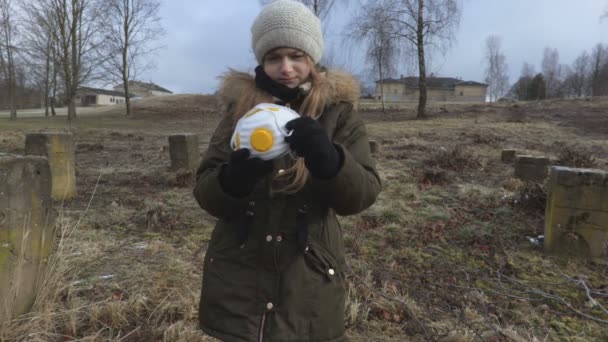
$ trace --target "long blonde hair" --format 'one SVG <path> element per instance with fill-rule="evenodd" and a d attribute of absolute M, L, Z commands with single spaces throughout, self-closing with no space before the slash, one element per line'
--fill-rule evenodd
<path fill-rule="evenodd" d="M 298 110 L 301 116 L 307 116 L 317 120 L 321 115 L 327 102 L 326 80 L 313 62 L 311 58 L 307 56 L 307 61 L 311 68 L 310 75 L 311 88 Z M 305 166 L 303 158 L 298 157 L 289 168 L 285 169 L 282 173 L 276 175 L 275 179 L 286 178 L 290 180 L 289 184 L 278 189 L 273 189 L 273 192 L 291 194 L 295 193 L 302 189 L 310 176 L 308 171 Z M 273 102 L 273 96 L 251 84 L 253 88 L 245 92 L 236 105 L 233 113 L 235 123 L 246 113 L 253 107 L 260 103 Z"/>

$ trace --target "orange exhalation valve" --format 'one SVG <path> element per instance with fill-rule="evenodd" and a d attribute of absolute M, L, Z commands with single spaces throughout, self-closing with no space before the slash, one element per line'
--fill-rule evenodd
<path fill-rule="evenodd" d="M 265 128 L 258 128 L 253 131 L 250 138 L 250 141 L 252 148 L 259 152 L 264 152 L 269 151 L 272 147 L 274 143 L 274 139 L 273 135 L 271 131 Z"/>

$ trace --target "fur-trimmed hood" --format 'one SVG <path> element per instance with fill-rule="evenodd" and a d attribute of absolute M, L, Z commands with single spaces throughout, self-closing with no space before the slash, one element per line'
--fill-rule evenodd
<path fill-rule="evenodd" d="M 321 94 L 326 94 L 326 104 L 329 105 L 341 102 L 347 102 L 356 105 L 360 97 L 360 86 L 358 81 L 351 75 L 345 72 L 337 70 L 328 70 L 322 74 L 326 81 L 321 86 L 325 88 Z M 255 77 L 251 74 L 234 70 L 230 70 L 221 77 L 221 84 L 217 94 L 221 103 L 225 106 L 236 103 L 241 96 L 255 90 Z"/>

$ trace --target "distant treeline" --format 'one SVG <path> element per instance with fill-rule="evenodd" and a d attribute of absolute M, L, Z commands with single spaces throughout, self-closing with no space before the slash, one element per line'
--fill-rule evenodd
<path fill-rule="evenodd" d="M 557 49 L 545 48 L 542 63 L 542 72 L 536 74 L 532 65 L 524 63 L 520 77 L 510 89 L 508 96 L 520 100 L 535 100 L 553 98 L 567 98 L 597 96 L 608 96 L 608 46 L 600 43 L 595 46 L 589 54 L 586 50 L 570 65 L 559 64 L 559 55 Z"/>

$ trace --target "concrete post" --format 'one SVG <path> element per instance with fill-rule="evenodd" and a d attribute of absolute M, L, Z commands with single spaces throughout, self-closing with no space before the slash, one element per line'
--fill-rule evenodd
<path fill-rule="evenodd" d="M 604 257 L 608 255 L 608 172 L 599 170 L 570 168 L 558 166 L 553 166 L 551 171 L 545 221 L 545 248 L 549 252 L 587 257 Z"/>
<path fill-rule="evenodd" d="M 548 172 L 548 168 L 550 164 L 550 159 L 546 157 L 535 157 L 527 155 L 516 155 L 515 162 L 514 177 L 526 181 L 533 181 L 542 182 L 547 176 Z"/>
<path fill-rule="evenodd" d="M 178 134 L 169 136 L 169 146 L 171 161 L 171 169 L 176 170 L 183 169 L 195 171 L 200 161 L 200 156 L 198 146 L 198 138 L 196 134 L 191 134 L 185 133 L 183 134 Z"/>
<path fill-rule="evenodd" d="M 53 222 L 51 215 L 51 171 L 46 158 L 30 156 L 26 157 L 6 154 L 0 154 L 0 323 L 6 321 L 30 310 L 35 298 L 37 283 L 40 279 L 39 275 L 45 260 L 51 253 L 54 239 Z"/>
<path fill-rule="evenodd" d="M 373 140 L 369 140 L 369 142 L 370 150 L 372 154 L 376 154 L 379 150 L 379 145 L 377 141 Z"/>
<path fill-rule="evenodd" d="M 52 182 L 52 199 L 57 200 L 71 199 L 76 196 L 75 157 L 75 150 L 72 133 L 48 132 L 43 133 L 30 133 L 26 135 L 25 154 L 30 155 L 43 156 L 48 158 L 48 162 L 51 170 Z"/>
<path fill-rule="evenodd" d="M 503 149 L 501 153 L 501 160 L 502 162 L 507 164 L 511 164 L 515 161 L 516 153 L 518 151 L 511 149 Z"/>

